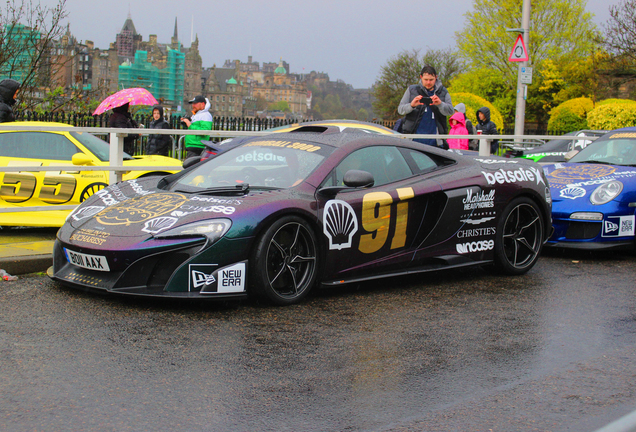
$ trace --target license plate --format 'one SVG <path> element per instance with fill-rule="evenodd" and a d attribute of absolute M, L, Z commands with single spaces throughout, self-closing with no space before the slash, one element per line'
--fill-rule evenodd
<path fill-rule="evenodd" d="M 101 271 L 110 271 L 107 261 L 106 257 L 102 256 L 92 255 L 75 252 L 64 248 L 68 262 L 73 265 L 87 269 Z"/>

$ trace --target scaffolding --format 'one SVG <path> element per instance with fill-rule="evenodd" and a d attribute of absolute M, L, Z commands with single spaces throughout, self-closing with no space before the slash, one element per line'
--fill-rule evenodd
<path fill-rule="evenodd" d="M 118 89 L 137 87 L 142 87 L 148 90 L 157 100 L 161 101 L 162 105 L 175 109 L 180 106 L 183 99 L 184 89 L 185 63 L 185 54 L 179 51 L 168 48 L 165 68 L 160 69 L 149 62 L 147 51 L 138 50 L 135 53 L 133 62 L 125 61 L 119 68 Z"/>

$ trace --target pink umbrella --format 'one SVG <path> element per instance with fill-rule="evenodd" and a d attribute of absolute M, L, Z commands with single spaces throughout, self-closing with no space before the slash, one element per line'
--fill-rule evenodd
<path fill-rule="evenodd" d="M 99 115 L 109 110 L 129 103 L 132 105 L 156 105 L 158 102 L 149 91 L 143 88 L 129 88 L 117 92 L 109 96 L 103 100 L 94 112 L 93 115 Z"/>

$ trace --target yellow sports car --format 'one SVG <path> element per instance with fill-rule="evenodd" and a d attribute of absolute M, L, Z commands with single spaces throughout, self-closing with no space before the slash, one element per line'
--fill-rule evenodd
<path fill-rule="evenodd" d="M 77 205 L 109 184 L 109 171 L 82 171 L 82 166 L 108 166 L 110 148 L 108 143 L 86 132 L 66 131 L 54 131 L 58 127 L 70 127 L 66 124 L 45 122 L 16 122 L 10 124 L 16 128 L 11 131 L 0 131 L 0 167 L 26 167 L 62 166 L 77 165 L 77 171 L 38 171 L 0 172 L 0 209 L 64 205 Z M 64 210 L 9 212 L 0 212 L 0 226 L 18 226 L 53 227 L 62 226 L 70 210 Z M 124 166 L 175 166 L 173 171 L 129 171 L 123 175 L 124 181 L 152 175 L 164 175 L 181 170 L 181 161 L 163 156 L 138 156 L 132 157 L 124 153 Z M 46 131 L 20 131 L 20 126 L 42 126 L 50 129 Z"/>
<path fill-rule="evenodd" d="M 399 133 L 381 125 L 373 123 L 353 120 L 341 119 L 336 119 L 334 120 L 321 120 L 304 122 L 291 124 L 269 129 L 267 131 L 279 133 L 286 132 L 302 127 L 317 126 L 315 127 L 324 126 L 336 126 L 342 129 L 347 128 L 361 129 L 369 133 L 375 133 L 389 135 L 399 135 Z"/>

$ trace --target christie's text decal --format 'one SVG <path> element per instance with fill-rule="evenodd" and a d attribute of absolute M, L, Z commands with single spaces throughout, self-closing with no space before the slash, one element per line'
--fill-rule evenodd
<path fill-rule="evenodd" d="M 457 238 L 461 238 L 484 237 L 491 236 L 496 234 L 496 227 L 488 227 L 486 228 L 477 228 L 471 229 L 461 230 L 457 232 Z"/>

